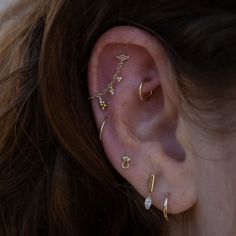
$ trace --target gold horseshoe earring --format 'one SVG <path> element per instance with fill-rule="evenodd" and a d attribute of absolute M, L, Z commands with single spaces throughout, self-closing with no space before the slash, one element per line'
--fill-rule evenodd
<path fill-rule="evenodd" d="M 130 163 L 132 159 L 128 156 L 124 156 L 120 159 L 122 159 L 121 167 L 124 169 L 128 169 L 130 167 Z"/>
<path fill-rule="evenodd" d="M 104 131 L 104 127 L 107 121 L 107 119 L 106 117 L 102 124 L 100 128 L 99 137 L 100 141 L 102 141 L 103 131 Z"/>
<path fill-rule="evenodd" d="M 163 210 L 163 214 L 166 221 L 168 221 L 168 200 L 170 195 L 168 192 L 165 197 Z"/>
<path fill-rule="evenodd" d="M 148 101 L 151 97 L 153 93 L 153 91 L 151 90 L 147 98 L 147 95 L 144 96 L 142 90 L 144 82 L 142 82 L 139 87 L 139 97 L 141 101 L 141 102 Z"/>

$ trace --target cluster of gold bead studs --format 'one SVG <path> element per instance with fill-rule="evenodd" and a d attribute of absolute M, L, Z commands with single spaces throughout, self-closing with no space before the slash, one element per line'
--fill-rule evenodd
<path fill-rule="evenodd" d="M 119 61 L 119 63 L 116 72 L 113 76 L 111 81 L 102 92 L 97 93 L 95 96 L 90 97 L 90 99 L 98 99 L 99 103 L 101 109 L 104 110 L 108 107 L 107 103 L 103 98 L 103 97 L 107 92 L 111 95 L 114 96 L 116 92 L 115 89 L 115 84 L 121 82 L 123 78 L 120 76 L 120 72 L 123 65 L 130 57 L 127 55 L 123 53 L 116 57 Z"/>

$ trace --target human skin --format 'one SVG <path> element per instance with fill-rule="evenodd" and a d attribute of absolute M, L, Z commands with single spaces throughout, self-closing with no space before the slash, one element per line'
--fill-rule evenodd
<path fill-rule="evenodd" d="M 176 81 L 175 74 L 170 61 L 160 41 L 143 30 L 132 27 L 125 26 L 114 28 L 103 34 L 95 44 L 89 63 L 88 80 L 89 89 L 91 97 L 102 90 L 110 81 L 117 67 L 116 56 L 124 52 L 131 57 L 128 62 L 123 65 L 121 73 L 123 78 L 122 83 L 116 85 L 116 93 L 113 97 L 105 94 L 104 99 L 108 100 L 108 108 L 104 110 L 100 109 L 97 99 L 91 99 L 95 119 L 98 129 L 106 116 L 107 122 L 104 128 L 102 143 L 107 156 L 112 165 L 143 197 L 147 197 L 149 176 L 153 173 L 157 173 L 157 179 L 152 196 L 154 206 L 162 211 L 166 193 L 170 193 L 168 212 L 171 216 L 168 226 L 171 235 L 182 235 L 185 224 L 181 217 L 187 210 L 187 233 L 183 235 L 211 236 L 234 235 L 235 229 L 234 219 L 236 190 L 234 184 L 236 180 L 235 164 L 235 138 L 229 135 L 220 134 L 215 136 L 210 135 L 207 129 L 201 128 L 185 116 L 181 106 L 185 107 L 189 114 L 193 114 L 190 106 L 183 103 Z M 148 101 L 141 102 L 138 93 L 139 84 L 144 81 L 143 93 L 148 94 L 152 90 L 153 94 Z M 121 158 L 124 154 L 132 157 L 130 169 L 121 169 Z M 209 117 L 209 122 L 213 121 Z"/>

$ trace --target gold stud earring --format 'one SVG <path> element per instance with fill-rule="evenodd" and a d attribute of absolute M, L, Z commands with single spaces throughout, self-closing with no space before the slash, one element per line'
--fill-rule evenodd
<path fill-rule="evenodd" d="M 156 176 L 155 174 L 152 174 L 149 179 L 149 184 L 148 197 L 146 198 L 144 203 L 145 207 L 147 210 L 150 209 L 150 208 L 152 204 L 152 202 L 151 195 L 154 189 L 154 187 Z"/>
<path fill-rule="evenodd" d="M 121 167 L 124 169 L 128 169 L 130 167 L 130 163 L 132 159 L 128 156 L 124 156 L 120 159 L 122 159 Z"/>
<path fill-rule="evenodd" d="M 142 90 L 144 82 L 142 82 L 139 87 L 139 97 L 141 101 L 141 102 L 148 101 L 151 97 L 153 93 L 153 91 L 151 90 L 148 97 L 143 95 Z"/>
<path fill-rule="evenodd" d="M 170 195 L 168 192 L 165 197 L 164 205 L 163 210 L 163 214 L 166 221 L 168 221 L 168 200 Z"/>
<path fill-rule="evenodd" d="M 100 141 L 102 141 L 102 139 L 104 127 L 107 121 L 107 119 L 106 117 L 102 124 L 100 128 L 99 137 Z"/>
<path fill-rule="evenodd" d="M 94 96 L 89 97 L 89 99 L 97 99 L 99 103 L 101 109 L 103 110 L 107 109 L 108 106 L 106 101 L 103 98 L 103 97 L 107 92 L 111 95 L 114 96 L 116 92 L 115 89 L 115 87 L 116 83 L 120 83 L 122 80 L 123 79 L 121 75 L 120 77 L 120 72 L 122 67 L 125 62 L 129 60 L 130 57 L 127 55 L 123 53 L 116 57 L 119 61 L 118 66 L 115 73 L 112 78 L 112 79 L 108 84 L 103 91 L 98 93 Z"/>

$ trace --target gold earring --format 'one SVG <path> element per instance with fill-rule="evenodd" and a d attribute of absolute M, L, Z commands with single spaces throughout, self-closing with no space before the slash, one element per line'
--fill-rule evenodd
<path fill-rule="evenodd" d="M 154 187 L 156 176 L 155 174 L 152 174 L 149 179 L 149 184 L 148 197 L 146 198 L 144 203 L 145 207 L 147 210 L 150 209 L 150 208 L 152 204 L 152 202 L 151 195 L 154 189 Z"/>
<path fill-rule="evenodd" d="M 122 80 L 123 79 L 121 75 L 120 77 L 120 72 L 122 67 L 124 63 L 124 62 L 128 61 L 130 57 L 127 55 L 123 53 L 116 57 L 119 61 L 118 66 L 115 73 L 112 78 L 112 79 L 108 84 L 103 91 L 96 94 L 95 96 L 89 97 L 89 99 L 97 99 L 99 103 L 101 109 L 103 110 L 107 109 L 108 106 L 106 101 L 103 98 L 103 97 L 107 92 L 111 95 L 114 96 L 116 91 L 115 90 L 115 85 L 116 83 L 120 83 Z"/>
<path fill-rule="evenodd" d="M 139 97 L 141 101 L 141 102 L 148 101 L 151 97 L 153 93 L 153 91 L 151 90 L 148 97 L 144 97 L 142 91 L 143 86 L 144 82 L 142 82 L 139 87 Z"/>
<path fill-rule="evenodd" d="M 170 195 L 168 192 L 165 197 L 164 205 L 163 210 L 163 214 L 166 221 L 168 221 L 168 200 Z"/>
<path fill-rule="evenodd" d="M 130 163 L 132 159 L 128 156 L 124 156 L 120 159 L 122 159 L 121 167 L 124 169 L 128 169 L 130 167 Z"/>
<path fill-rule="evenodd" d="M 103 132 L 105 124 L 106 124 L 107 119 L 106 117 L 102 124 L 100 128 L 99 137 L 100 141 L 102 141 Z"/>

